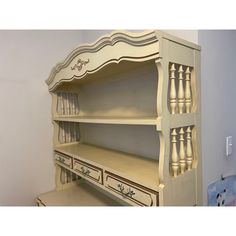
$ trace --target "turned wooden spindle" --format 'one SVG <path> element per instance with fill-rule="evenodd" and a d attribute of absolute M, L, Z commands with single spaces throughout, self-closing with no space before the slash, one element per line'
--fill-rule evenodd
<path fill-rule="evenodd" d="M 177 140 L 176 138 L 177 134 L 176 129 L 173 129 L 172 134 L 171 132 L 172 137 L 172 141 L 171 139 L 172 145 L 172 162 L 171 164 L 174 178 L 175 176 L 176 178 L 178 174 L 179 164 L 178 160 L 177 145 Z"/>
<path fill-rule="evenodd" d="M 186 140 L 187 138 L 186 152 L 187 166 L 187 170 L 191 170 L 192 168 L 193 157 L 192 150 L 192 140 L 191 133 L 192 132 L 191 129 L 190 125 L 187 129 L 186 134 L 187 132 Z"/>
<path fill-rule="evenodd" d="M 176 69 L 175 68 L 175 64 L 173 63 L 170 70 L 171 74 L 170 79 L 171 79 L 170 90 L 170 102 L 171 114 L 175 114 L 176 113 L 177 101 L 176 89 L 175 82 L 175 73 Z"/>
<path fill-rule="evenodd" d="M 178 71 L 179 75 L 178 79 L 179 83 L 178 88 L 178 106 L 179 112 L 181 115 L 184 111 L 184 104 L 185 100 L 184 93 L 183 78 L 183 73 L 184 71 L 182 66 L 180 66 Z"/>
<path fill-rule="evenodd" d="M 191 111 L 191 107 L 192 99 L 191 92 L 190 77 L 190 73 L 191 73 L 189 68 L 188 66 L 185 72 L 186 77 L 185 80 L 185 99 L 186 113 L 190 113 Z"/>
<path fill-rule="evenodd" d="M 179 149 L 180 169 L 182 175 L 185 171 L 186 165 L 185 153 L 184 140 L 184 130 L 182 127 L 179 132 L 180 138 L 179 137 L 180 145 Z"/>

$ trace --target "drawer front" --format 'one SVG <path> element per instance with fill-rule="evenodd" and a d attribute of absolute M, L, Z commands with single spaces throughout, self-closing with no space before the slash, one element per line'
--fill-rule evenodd
<path fill-rule="evenodd" d="M 85 178 L 87 178 L 94 181 L 99 183 L 102 184 L 102 170 L 99 168 L 91 165 L 85 162 L 81 161 L 75 159 L 74 161 L 73 168 L 76 172 Z"/>
<path fill-rule="evenodd" d="M 55 154 L 55 159 L 56 161 L 65 165 L 69 167 L 70 168 L 72 168 L 72 158 L 68 156 L 62 154 L 56 153 Z"/>
<path fill-rule="evenodd" d="M 133 202 L 135 204 L 133 205 L 150 206 L 157 206 L 158 204 L 158 193 L 147 189 L 146 188 L 124 179 L 112 174 L 105 172 L 104 180 L 105 179 L 104 185 L 113 192 L 115 192 L 117 196 L 124 200 L 128 200 Z"/>

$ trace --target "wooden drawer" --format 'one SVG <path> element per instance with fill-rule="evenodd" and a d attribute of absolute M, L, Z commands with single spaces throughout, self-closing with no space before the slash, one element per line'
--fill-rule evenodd
<path fill-rule="evenodd" d="M 63 164 L 64 165 L 70 167 L 68 168 L 72 168 L 72 158 L 68 156 L 58 153 L 55 153 L 55 160 L 58 162 Z"/>
<path fill-rule="evenodd" d="M 158 204 L 158 192 L 148 189 L 140 185 L 134 183 L 130 181 L 115 175 L 108 172 L 105 172 L 104 179 L 104 185 L 114 193 L 120 198 L 129 202 L 131 201 L 134 205 L 149 206 L 157 206 Z"/>
<path fill-rule="evenodd" d="M 99 183 L 102 184 L 102 169 L 101 169 L 97 167 L 82 161 L 75 159 L 74 158 L 73 168 L 79 175 Z"/>

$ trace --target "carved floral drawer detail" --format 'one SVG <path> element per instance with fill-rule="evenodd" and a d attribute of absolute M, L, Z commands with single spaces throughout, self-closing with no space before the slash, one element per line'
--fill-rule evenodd
<path fill-rule="evenodd" d="M 105 187 L 112 191 L 114 193 L 120 198 L 124 200 L 127 200 L 132 202 L 136 205 L 145 206 L 157 206 L 158 204 L 158 193 L 150 190 L 144 187 L 117 176 L 109 173 L 110 172 L 105 172 L 104 179 L 104 183 Z"/>
<path fill-rule="evenodd" d="M 72 168 L 72 158 L 68 156 L 58 153 L 55 153 L 55 161 L 56 161 L 70 168 Z"/>
<path fill-rule="evenodd" d="M 81 176 L 88 179 L 92 180 L 98 183 L 102 184 L 102 170 L 99 168 L 82 161 L 75 159 L 74 160 L 73 165 L 73 169 Z"/>

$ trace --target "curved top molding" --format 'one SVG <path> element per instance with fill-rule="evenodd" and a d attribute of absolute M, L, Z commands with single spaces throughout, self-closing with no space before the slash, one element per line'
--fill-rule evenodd
<path fill-rule="evenodd" d="M 160 38 L 165 37 L 177 39 L 160 31 L 148 31 L 140 33 L 134 33 L 122 31 L 115 31 L 108 35 L 101 37 L 93 44 L 88 44 L 80 46 L 71 52 L 63 62 L 59 63 L 53 68 L 49 77 L 46 81 L 50 91 L 55 90 L 58 85 L 64 82 L 69 82 L 75 79 L 80 79 L 89 74 L 93 74 L 109 64 L 116 63 L 116 64 L 124 60 L 138 62 L 159 58 L 160 56 Z"/>

